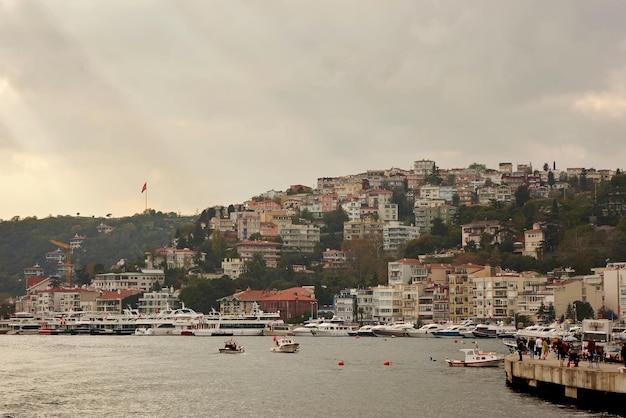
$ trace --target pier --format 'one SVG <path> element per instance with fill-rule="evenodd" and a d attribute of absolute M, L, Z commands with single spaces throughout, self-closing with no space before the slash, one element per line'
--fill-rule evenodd
<path fill-rule="evenodd" d="M 506 356 L 504 364 L 507 384 L 515 389 L 520 390 L 555 401 L 575 404 L 581 408 L 600 410 L 611 410 L 613 405 L 620 405 L 618 412 L 624 413 L 624 407 L 626 400 L 626 373 L 622 363 L 609 363 L 605 362 L 595 363 L 580 361 L 578 367 L 567 367 L 567 360 L 560 362 L 552 352 L 547 360 L 531 359 L 525 354 L 520 362 L 517 353 Z"/>

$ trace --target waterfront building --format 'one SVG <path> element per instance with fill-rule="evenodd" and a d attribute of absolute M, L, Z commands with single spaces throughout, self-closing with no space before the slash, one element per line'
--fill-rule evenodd
<path fill-rule="evenodd" d="M 373 321 L 383 323 L 399 322 L 403 320 L 403 291 L 402 286 L 384 286 L 380 285 L 372 288 L 373 314 Z"/>
<path fill-rule="evenodd" d="M 448 275 L 449 289 L 449 298 L 450 320 L 456 324 L 474 317 L 474 312 L 473 297 L 475 289 L 474 282 L 474 277 L 481 277 L 487 274 L 485 267 L 469 263 L 463 265 L 455 266 L 453 273 Z"/>
<path fill-rule="evenodd" d="M 604 296 L 604 303 L 607 308 L 614 312 L 622 323 L 626 322 L 626 262 L 607 262 L 605 267 L 596 268 L 592 270 L 595 274 L 601 276 L 602 280 Z"/>

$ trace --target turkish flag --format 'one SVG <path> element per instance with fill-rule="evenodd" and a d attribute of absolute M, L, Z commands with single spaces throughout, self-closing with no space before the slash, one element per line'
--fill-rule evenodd
<path fill-rule="evenodd" d="M 144 183 L 143 188 L 142 186 L 141 193 L 142 193 L 147 190 L 147 183 L 148 182 Z"/>

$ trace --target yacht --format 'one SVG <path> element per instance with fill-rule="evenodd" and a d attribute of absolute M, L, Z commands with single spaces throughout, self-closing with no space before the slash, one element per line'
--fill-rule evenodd
<path fill-rule="evenodd" d="M 434 337 L 457 337 L 455 338 L 463 337 L 465 332 L 474 330 L 474 326 L 464 325 L 455 325 L 451 325 L 441 330 L 431 332 Z"/>
<path fill-rule="evenodd" d="M 327 322 L 319 324 L 316 329 L 312 329 L 311 333 L 315 336 L 349 336 L 358 330 L 358 327 L 348 326 L 349 325 Z"/>
<path fill-rule="evenodd" d="M 374 326 L 370 325 L 365 325 L 359 328 L 358 327 L 356 334 L 360 337 L 375 337 L 376 335 L 373 331 Z"/>
<path fill-rule="evenodd" d="M 375 326 L 371 329 L 376 336 L 388 337 L 403 337 L 407 335 L 407 330 L 414 329 L 413 323 L 394 323 L 396 324 L 382 325 Z"/>
<path fill-rule="evenodd" d="M 435 331 L 439 331 L 445 328 L 442 324 L 430 323 L 432 324 L 427 324 L 417 329 L 411 329 L 407 330 L 407 337 L 423 338 L 428 337 L 428 338 L 433 337 L 432 333 Z"/>

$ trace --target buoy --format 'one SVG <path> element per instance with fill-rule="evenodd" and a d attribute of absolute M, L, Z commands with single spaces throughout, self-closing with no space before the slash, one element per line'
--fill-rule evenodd
<path fill-rule="evenodd" d="M 384 364 L 385 366 L 389 366 L 390 364 L 390 362 L 389 361 L 385 361 Z"/>
<path fill-rule="evenodd" d="M 357 339 L 361 337 L 358 335 L 356 335 L 355 338 L 357 338 Z"/>
<path fill-rule="evenodd" d="M 455 338 L 454 343 L 457 343 L 459 341 L 456 339 Z"/>
<path fill-rule="evenodd" d="M 341 359 L 338 363 L 339 366 L 343 366 L 344 364 L 344 363 Z"/>

